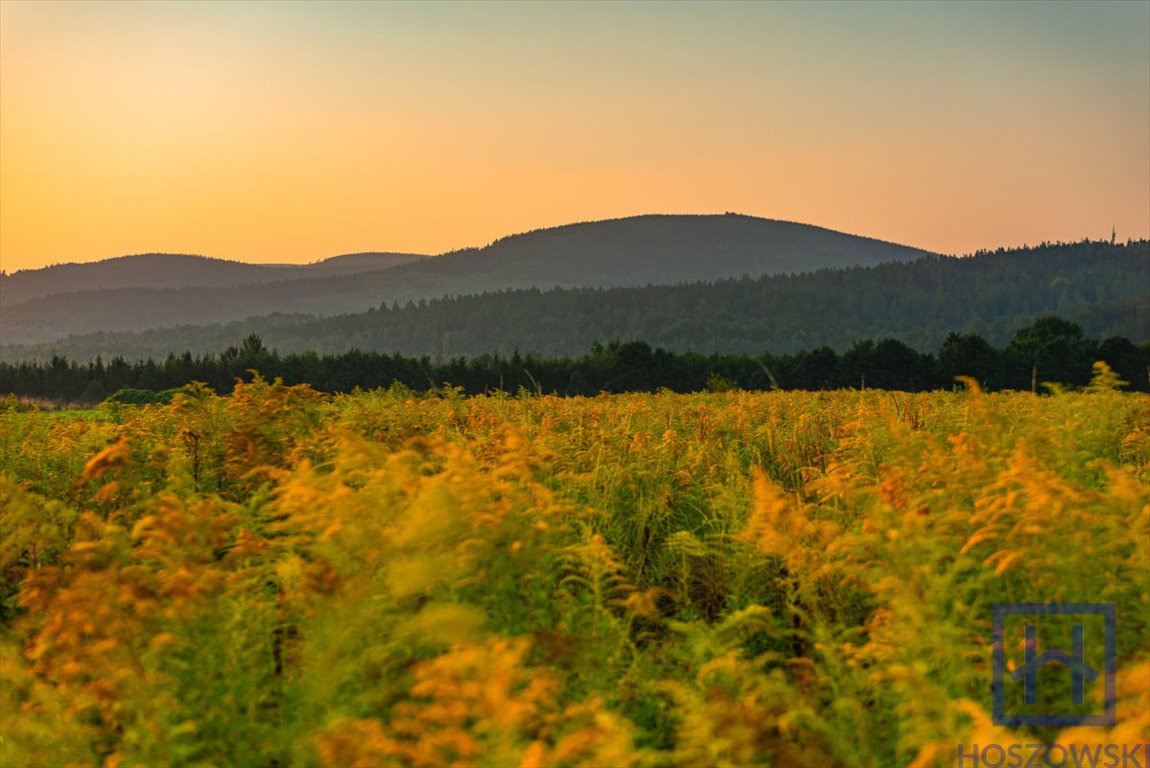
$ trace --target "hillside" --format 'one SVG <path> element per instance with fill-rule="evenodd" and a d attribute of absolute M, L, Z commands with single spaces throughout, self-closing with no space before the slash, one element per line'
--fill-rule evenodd
<path fill-rule="evenodd" d="M 173 289 L 195 287 L 219 288 L 304 278 L 324 277 L 336 273 L 358 272 L 385 269 L 414 261 L 424 257 L 412 254 L 370 252 L 338 256 L 308 265 L 273 264 L 253 264 L 186 254 L 151 253 L 118 257 L 90 263 L 67 263 L 31 270 L 21 270 L 0 277 L 0 306 L 12 306 L 36 299 L 54 295 L 130 288 Z"/>
<path fill-rule="evenodd" d="M 524 290 L 419 302 L 324 318 L 279 314 L 230 323 L 160 329 L 137 334 L 97 333 L 41 345 L 0 347 L 3 360 L 48 359 L 55 353 L 80 362 L 94 357 L 161 358 L 170 353 L 204 353 L 226 348 L 253 332 L 278 351 L 336 353 L 352 349 L 437 357 L 521 352 L 548 356 L 581 355 L 594 341 L 639 340 L 671 350 L 707 353 L 787 353 L 827 346 L 841 352 L 862 338 L 894 337 L 921 351 L 936 350 L 950 331 L 977 333 L 996 346 L 1007 344 L 1014 332 L 1044 314 L 1058 314 L 1080 325 L 1091 338 L 1126 337 L 1139 344 L 1150 340 L 1150 296 L 1145 277 L 1150 271 L 1150 241 L 1120 245 L 1087 242 L 987 253 L 966 258 L 936 257 L 912 262 L 690 284 L 602 289 Z"/>
<path fill-rule="evenodd" d="M 304 271 L 313 275 L 340 273 L 354 273 L 380 270 L 415 262 L 429 257 L 423 255 L 385 252 L 362 252 L 339 255 L 302 267 Z"/>
<path fill-rule="evenodd" d="M 569 225 L 505 237 L 484 248 L 454 252 L 398 270 L 407 274 L 466 276 L 469 281 L 484 280 L 483 289 L 502 288 L 486 279 L 510 273 L 544 287 L 608 287 L 674 283 L 768 274 L 811 272 L 819 269 L 911 260 L 930 254 L 926 251 L 799 223 L 730 214 L 722 215 L 651 215 Z"/>
<path fill-rule="evenodd" d="M 806 272 L 820 269 L 910 260 L 930 255 L 924 251 L 802 224 L 734 215 L 698 216 L 655 215 L 569 225 L 507 237 L 481 248 L 453 252 L 382 269 L 360 270 L 375 263 L 365 255 L 351 255 L 303 268 L 244 265 L 255 270 L 229 282 L 218 277 L 222 268 L 212 264 L 214 282 L 179 282 L 175 278 L 144 284 L 137 278 L 128 279 L 121 264 L 75 265 L 71 267 L 115 267 L 118 283 L 110 277 L 93 280 L 81 291 L 76 280 L 57 282 L 68 291 L 30 298 L 19 302 L 6 298 L 0 308 L 4 344 L 43 342 L 93 330 L 138 331 L 155 327 L 232 320 L 274 313 L 306 313 L 325 316 L 360 311 L 383 304 L 520 288 L 588 287 L 599 288 L 714 280 L 731 277 Z M 9 293 L 8 283 L 25 273 L 5 278 L 3 293 Z"/>

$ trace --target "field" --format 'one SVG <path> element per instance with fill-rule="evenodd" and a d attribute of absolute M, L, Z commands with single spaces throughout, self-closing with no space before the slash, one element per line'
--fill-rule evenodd
<path fill-rule="evenodd" d="M 958 750 L 1039 743 L 1100 746 L 1150 742 L 1150 396 L 1115 392 L 1101 375 L 1090 390 L 1045 396 L 965 390 L 915 395 L 877 391 L 620 395 L 585 398 L 438 395 L 421 398 L 399 388 L 332 397 L 255 378 L 226 398 L 195 386 L 168 405 L 54 413 L 10 407 L 0 413 L 0 764 L 15 766 L 744 766 L 954 766 Z M 1117 723 L 1109 727 L 1007 729 L 992 724 L 992 605 L 1031 602 L 1109 603 L 1116 611 Z M 1008 707 L 1050 712 L 1070 698 L 1071 680 L 1044 670 L 1036 705 L 1011 692 Z M 1008 670 L 1023 660 L 1015 626 L 1007 631 Z M 1087 685 L 1082 711 L 1099 709 L 1102 679 Z M 1043 627 L 1043 646 L 1063 640 Z M 1092 645 L 1086 660 L 1102 668 Z"/>

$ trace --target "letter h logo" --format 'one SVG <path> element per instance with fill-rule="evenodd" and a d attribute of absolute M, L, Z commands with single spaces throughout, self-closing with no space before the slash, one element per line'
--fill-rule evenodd
<path fill-rule="evenodd" d="M 993 667 L 993 722 L 1008 727 L 1033 726 L 1066 727 L 1080 725 L 1113 726 L 1116 720 L 1116 616 L 1113 604 L 1085 603 L 1005 603 L 993 605 L 994 624 Z M 1059 664 L 1069 669 L 1072 675 L 1071 699 L 1073 705 L 1084 706 L 1086 681 L 1096 680 L 1100 672 L 1086 663 L 1086 629 L 1084 623 L 1074 623 L 1071 628 L 1071 653 L 1054 647 L 1038 654 L 1038 617 L 1056 615 L 1081 616 L 1099 616 L 1103 619 L 1104 669 L 1104 712 L 1091 714 L 1057 713 L 1030 714 L 1006 712 L 1006 664 L 1005 619 L 1012 615 L 1036 616 L 1025 624 L 1024 663 L 1010 672 L 1011 681 L 1023 681 L 1023 705 L 1032 706 L 1038 703 L 1038 673 L 1040 668 L 1049 663 Z"/>

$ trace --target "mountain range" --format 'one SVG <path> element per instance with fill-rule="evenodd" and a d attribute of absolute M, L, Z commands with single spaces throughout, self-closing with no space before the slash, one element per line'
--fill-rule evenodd
<path fill-rule="evenodd" d="M 548 357 L 582 355 L 597 341 L 641 341 L 673 351 L 712 354 L 788 354 L 827 346 L 840 353 L 862 340 L 892 338 L 922 352 L 936 352 L 952 332 L 975 334 L 997 347 L 1007 346 L 1016 332 L 1045 315 L 1056 314 L 1080 326 L 1090 339 L 1122 337 L 1141 345 L 1150 341 L 1150 240 L 1122 244 L 1091 242 L 1046 245 L 958 257 L 930 257 L 904 262 L 702 282 L 608 288 L 524 289 L 415 301 L 329 317 L 280 313 L 223 323 L 162 328 L 137 333 L 100 332 L 42 344 L 0 347 L 0 361 L 51 361 L 55 355 L 82 362 L 96 358 L 163 359 L 170 355 L 219 353 L 256 334 L 268 348 L 284 353 L 336 354 L 355 350 L 440 359 L 519 353 Z"/>
<path fill-rule="evenodd" d="M 1057 314 L 1076 323 L 1092 338 L 1125 337 L 1140 345 L 1150 341 L 1150 241 L 1060 243 L 952 257 L 802 224 L 729 214 L 718 216 L 646 216 L 570 225 L 510 236 L 481 247 L 432 256 L 379 252 L 344 255 L 307 265 L 260 265 L 183 255 L 150 254 L 24 271 L 0 277 L 0 361 L 147 357 L 218 352 L 254 333 L 279 352 L 339 353 L 353 349 L 439 358 L 520 352 L 551 356 L 582 355 L 594 341 L 635 340 L 685 353 L 790 353 L 825 346 L 841 352 L 859 340 L 889 336 L 924 352 L 936 350 L 950 331 L 973 333 L 1000 347 L 1040 315 Z"/>
<path fill-rule="evenodd" d="M 153 328 L 226 322 L 280 313 L 332 316 L 400 303 L 515 289 L 611 288 L 661 285 L 803 272 L 915 260 L 935 255 L 926 251 L 804 224 L 732 214 L 720 215 L 652 215 L 568 225 L 504 237 L 488 245 L 432 256 L 392 253 L 349 254 L 308 265 L 259 265 L 189 255 L 145 254 L 82 264 L 64 264 L 0 276 L 0 341 L 6 346 L 42 343 L 96 331 L 138 332 Z"/>

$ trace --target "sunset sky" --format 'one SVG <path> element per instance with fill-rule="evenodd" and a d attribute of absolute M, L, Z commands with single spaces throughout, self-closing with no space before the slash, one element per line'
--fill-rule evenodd
<path fill-rule="evenodd" d="M 385 250 L 436 253 L 539 227 L 645 213 L 740 213 L 809 223 L 949 253 L 1051 240 L 1150 236 L 1150 3 L 692 3 L 40 2 L 0 1 L 0 266 L 6 271 L 155 250 L 260 262 L 307 262 L 350 251 Z"/>

